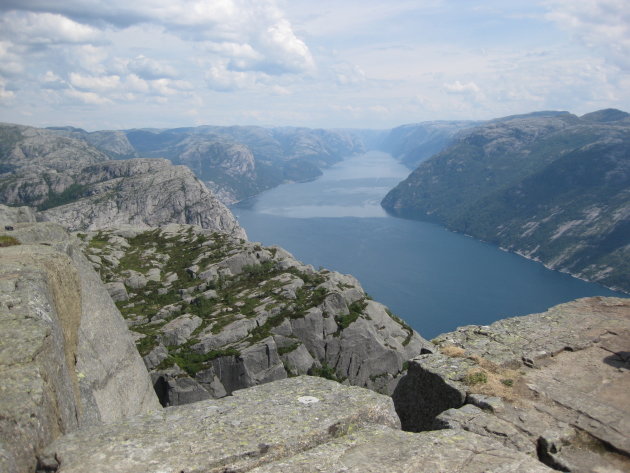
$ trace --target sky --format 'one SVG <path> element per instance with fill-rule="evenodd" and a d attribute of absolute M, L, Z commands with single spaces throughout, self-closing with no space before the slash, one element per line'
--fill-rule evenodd
<path fill-rule="evenodd" d="M 435 120 L 485 119 L 540 110 L 567 110 L 578 115 L 608 107 L 630 111 L 630 3 L 621 0 L 341 0 L 0 0 L 0 121 L 36 126 L 71 125 L 89 130 L 212 125 L 303 126 L 317 128 L 389 128 L 403 124 Z"/>

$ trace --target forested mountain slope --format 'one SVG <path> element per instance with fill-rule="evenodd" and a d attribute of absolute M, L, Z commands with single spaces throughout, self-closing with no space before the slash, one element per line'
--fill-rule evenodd
<path fill-rule="evenodd" d="M 386 196 L 381 204 L 390 212 L 403 216 L 437 221 L 452 229 L 499 245 L 562 271 L 615 288 L 630 292 L 630 141 L 630 115 L 617 110 L 604 110 L 578 117 L 568 113 L 545 112 L 499 119 L 461 133 L 453 145 L 425 162 Z"/>

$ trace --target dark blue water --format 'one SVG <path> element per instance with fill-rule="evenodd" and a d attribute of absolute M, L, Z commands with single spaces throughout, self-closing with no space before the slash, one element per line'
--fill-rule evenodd
<path fill-rule="evenodd" d="M 539 264 L 462 235 L 450 232 L 435 224 L 389 217 L 378 204 L 386 193 L 410 172 L 387 154 L 372 152 L 366 155 L 350 158 L 328 170 L 318 180 L 307 183 L 284 185 L 264 193 L 251 201 L 236 205 L 233 210 L 251 240 L 284 247 L 303 262 L 355 275 L 373 298 L 387 305 L 427 339 L 467 324 L 488 324 L 500 318 L 543 311 L 553 305 L 580 297 L 600 295 L 622 296 L 599 285 L 584 282 L 565 274 L 549 270 Z"/>

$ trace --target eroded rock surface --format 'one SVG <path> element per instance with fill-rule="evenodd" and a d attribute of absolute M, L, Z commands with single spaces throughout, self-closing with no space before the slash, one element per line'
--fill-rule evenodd
<path fill-rule="evenodd" d="M 63 130 L 49 130 L 9 124 L 0 124 L 2 147 L 0 151 L 0 203 L 14 205 L 27 205 L 36 207 L 43 213 L 41 217 L 61 224 L 72 230 L 94 229 L 113 226 L 128 225 L 158 226 L 170 223 L 188 223 L 246 238 L 245 233 L 231 213 L 186 166 L 173 166 L 167 159 L 135 159 L 111 161 L 111 156 L 126 157 L 137 156 L 124 135 L 119 132 L 88 134 Z"/>
<path fill-rule="evenodd" d="M 549 468 L 523 454 L 503 447 L 495 441 L 464 431 L 447 431 L 415 434 L 398 431 L 399 423 L 391 399 L 368 390 L 346 386 L 319 378 L 302 376 L 262 385 L 236 392 L 230 397 L 168 408 L 156 415 L 137 417 L 131 421 L 84 430 L 65 436 L 52 444 L 40 458 L 41 466 L 58 473 L 101 472 L 149 473 L 194 471 L 213 472 L 243 471 L 328 472 L 344 471 L 361 472 L 377 471 L 458 472 L 549 472 Z"/>
<path fill-rule="evenodd" d="M 420 356 L 410 362 L 409 375 L 400 382 L 393 397 L 404 428 L 415 431 L 436 428 L 463 429 L 498 440 L 506 445 L 534 456 L 563 471 L 627 471 L 630 467 L 630 404 L 627 399 L 630 385 L 630 300 L 614 298 L 586 298 L 557 306 L 544 313 L 502 320 L 488 326 L 467 326 L 434 339 L 442 353 Z"/>
<path fill-rule="evenodd" d="M 177 393 L 182 386 L 206 389 L 213 397 L 229 394 L 235 390 L 300 374 L 316 374 L 390 394 L 405 370 L 405 361 L 425 351 L 433 350 L 432 346 L 382 305 L 369 299 L 354 277 L 323 270 L 318 271 L 297 261 L 288 252 L 276 247 L 268 248 L 230 236 L 188 225 L 171 225 L 150 231 L 141 228 L 81 233 L 87 254 L 116 298 L 131 330 L 136 333 L 138 347 L 153 375 L 162 373 L 167 405 L 173 405 L 178 401 L 168 398 L 168 393 Z M 175 378 L 168 370 L 177 364 L 184 372 Z M 186 374 L 194 379 L 196 383 L 180 381 Z"/>
<path fill-rule="evenodd" d="M 14 472 L 33 471 L 35 467 L 35 454 L 55 438 L 80 426 L 112 421 L 160 408 L 150 380 L 121 317 L 98 277 L 79 249 L 78 243 L 57 224 L 32 222 L 7 225 L 11 230 L 0 229 L 0 236 L 11 237 L 12 245 L 0 248 L 0 317 L 1 321 L 0 368 L 3 378 L 0 407 L 0 471 Z"/>
<path fill-rule="evenodd" d="M 84 190 L 80 198 L 64 205 L 56 206 L 42 212 L 45 218 L 59 223 L 72 230 L 91 230 L 126 225 L 142 225 L 148 227 L 153 227 L 170 223 L 184 223 L 193 224 L 216 231 L 230 233 L 241 238 L 246 238 L 244 230 L 239 226 L 231 212 L 184 166 L 173 166 L 165 159 L 134 159 L 123 161 L 110 161 L 89 166 L 82 168 L 74 178 L 74 185 L 79 186 Z"/>

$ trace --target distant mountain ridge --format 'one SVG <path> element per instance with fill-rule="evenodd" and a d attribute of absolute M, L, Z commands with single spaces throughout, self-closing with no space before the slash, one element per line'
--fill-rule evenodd
<path fill-rule="evenodd" d="M 379 148 L 389 153 L 410 169 L 414 169 L 423 161 L 442 150 L 451 144 L 459 132 L 478 125 L 482 122 L 470 121 L 431 121 L 414 124 L 407 124 L 392 129 L 382 141 Z"/>
<path fill-rule="evenodd" d="M 451 146 L 421 164 L 408 178 L 387 194 L 382 204 L 386 210 L 400 216 L 438 221 L 451 229 L 495 244 L 541 262 L 552 268 L 617 289 L 630 292 L 630 114 L 608 108 L 579 117 L 568 113 L 545 112 L 501 118 L 461 132 Z"/>
<path fill-rule="evenodd" d="M 380 133 L 367 130 L 328 130 L 286 127 L 270 128 L 251 126 L 201 126 L 167 129 L 140 129 L 88 132 L 74 127 L 54 127 L 48 129 L 57 134 L 82 140 L 90 144 L 113 159 L 126 159 L 140 157 L 168 158 L 174 164 L 185 164 L 226 203 L 231 203 L 250 197 L 284 182 L 311 180 L 321 175 L 321 169 L 340 161 L 345 157 L 366 151 L 365 142 L 369 143 Z"/>
<path fill-rule="evenodd" d="M 97 149 L 85 140 L 63 135 L 55 131 L 0 123 L 0 203 L 16 206 L 27 205 L 39 208 L 44 218 L 61 223 L 71 230 L 82 230 L 129 224 L 145 226 L 155 226 L 168 223 L 187 223 L 245 238 L 245 233 L 229 210 L 185 166 L 175 166 L 163 159 L 111 160 L 109 155 Z"/>
<path fill-rule="evenodd" d="M 47 129 L 60 135 L 85 141 L 112 159 L 126 159 L 142 157 L 166 158 L 175 164 L 186 165 L 227 204 L 248 198 L 286 182 L 311 180 L 321 175 L 322 170 L 350 156 L 376 149 L 390 153 L 412 170 L 421 161 L 440 151 L 451 143 L 458 132 L 481 123 L 470 121 L 431 121 L 400 126 L 391 130 L 334 129 L 329 130 L 292 127 L 267 128 L 255 126 L 205 126 L 164 129 L 138 129 L 88 132 L 76 127 L 51 127 Z"/>

